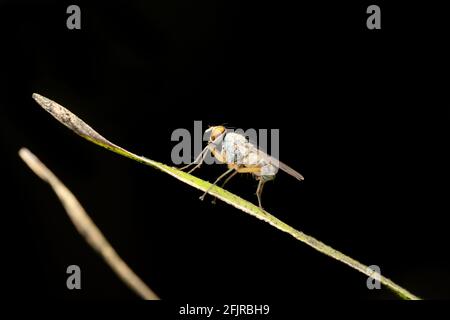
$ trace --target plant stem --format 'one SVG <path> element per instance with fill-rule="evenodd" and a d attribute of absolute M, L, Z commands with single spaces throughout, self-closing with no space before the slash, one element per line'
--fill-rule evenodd
<path fill-rule="evenodd" d="M 257 218 L 266 222 L 276 228 L 291 235 L 298 240 L 308 245 L 314 249 L 332 258 L 345 264 L 362 273 L 379 281 L 403 299 L 416 300 L 420 298 L 365 265 L 350 257 L 338 251 L 316 239 L 302 232 L 297 230 L 265 211 L 232 193 L 217 186 L 213 186 L 208 192 L 219 199 Z M 210 183 L 178 169 L 147 158 L 136 155 L 113 143 L 107 140 L 74 114 L 62 106 L 55 102 L 38 94 L 34 93 L 33 97 L 36 101 L 41 106 L 59 121 L 76 133 L 86 139 L 107 149 L 136 161 L 158 169 L 195 188 L 205 192 L 211 187 Z"/>
<path fill-rule="evenodd" d="M 22 148 L 19 152 L 20 157 L 30 168 L 34 173 L 51 186 L 63 205 L 69 217 L 78 231 L 90 246 L 101 255 L 106 262 L 122 281 L 142 298 L 148 300 L 159 300 L 158 296 L 146 285 L 120 257 L 88 215 L 71 191 L 32 153 L 27 148 Z"/>

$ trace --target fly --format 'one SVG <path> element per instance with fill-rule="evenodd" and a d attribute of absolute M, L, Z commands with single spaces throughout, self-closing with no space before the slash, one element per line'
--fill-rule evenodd
<path fill-rule="evenodd" d="M 188 173 L 192 172 L 201 166 L 209 150 L 219 162 L 228 165 L 228 170 L 218 177 L 215 181 L 199 199 L 203 200 L 210 190 L 214 186 L 224 178 L 228 176 L 221 186 L 223 188 L 229 180 L 238 173 L 251 173 L 259 182 L 256 192 L 259 207 L 264 210 L 261 203 L 261 198 L 263 187 L 266 182 L 274 179 L 279 169 L 287 173 L 300 181 L 305 179 L 302 175 L 293 169 L 276 159 L 268 155 L 249 142 L 245 136 L 234 132 L 228 132 L 224 126 L 213 126 L 206 130 L 205 133 L 211 133 L 208 144 L 193 162 L 180 170 L 184 170 L 195 164 L 195 165 Z"/>

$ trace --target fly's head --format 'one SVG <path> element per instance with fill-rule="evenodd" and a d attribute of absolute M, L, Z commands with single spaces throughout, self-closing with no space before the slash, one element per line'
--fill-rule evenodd
<path fill-rule="evenodd" d="M 226 131 L 226 128 L 223 126 L 213 126 L 208 129 L 204 132 L 211 132 L 209 140 L 210 143 L 218 142 L 215 140 L 219 140 L 222 138 Z"/>

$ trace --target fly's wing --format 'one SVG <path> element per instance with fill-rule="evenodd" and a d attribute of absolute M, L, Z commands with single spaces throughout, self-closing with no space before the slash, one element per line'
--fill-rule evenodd
<path fill-rule="evenodd" d="M 292 176 L 301 181 L 305 179 L 304 178 L 300 173 L 283 163 L 278 160 L 275 161 L 278 161 L 279 166 L 279 170 L 280 169 Z"/>
<path fill-rule="evenodd" d="M 268 161 L 273 165 L 277 167 L 288 174 L 301 181 L 305 178 L 298 172 L 282 162 L 268 155 L 262 151 L 258 149 L 258 151 L 259 155 L 265 157 L 267 161 Z"/>
<path fill-rule="evenodd" d="M 271 156 L 270 156 L 261 150 L 256 147 L 255 145 L 250 142 L 247 142 L 247 148 L 249 148 L 251 152 L 255 152 L 263 161 L 273 165 L 273 166 L 277 167 L 288 174 L 301 181 L 305 178 L 298 172 L 287 165 L 283 163 L 277 159 Z"/>

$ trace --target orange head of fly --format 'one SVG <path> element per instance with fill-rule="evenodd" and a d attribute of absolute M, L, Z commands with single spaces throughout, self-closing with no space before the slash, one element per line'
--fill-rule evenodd
<path fill-rule="evenodd" d="M 220 137 L 224 138 L 223 137 L 223 135 L 226 131 L 226 128 L 223 126 L 213 126 L 211 127 L 204 132 L 211 132 L 209 140 L 211 142 L 213 142 Z"/>

